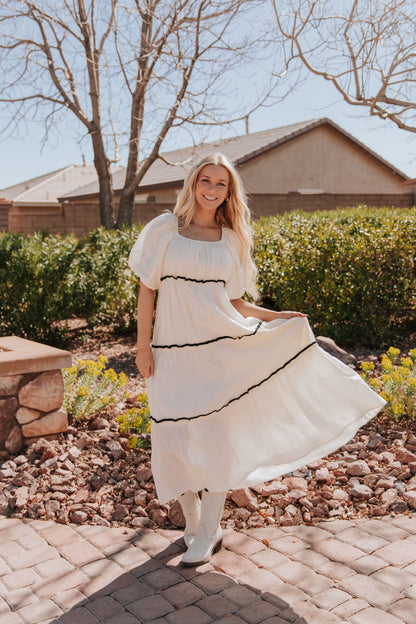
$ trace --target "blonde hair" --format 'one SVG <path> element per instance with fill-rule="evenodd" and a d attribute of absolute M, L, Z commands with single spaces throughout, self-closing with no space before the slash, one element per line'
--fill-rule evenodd
<path fill-rule="evenodd" d="M 229 181 L 228 198 L 216 209 L 215 220 L 218 226 L 230 228 L 235 234 L 239 243 L 239 253 L 241 264 L 245 268 L 249 281 L 247 285 L 247 290 L 255 299 L 258 294 L 256 286 L 257 269 L 251 257 L 253 245 L 252 233 L 250 223 L 250 213 L 247 203 L 246 197 L 240 177 L 231 161 L 221 153 L 216 153 L 205 157 L 193 166 L 184 182 L 183 188 L 178 196 L 177 202 L 173 212 L 177 215 L 181 229 L 187 229 L 193 217 L 195 206 L 195 188 L 201 170 L 208 165 L 222 166 L 229 172 Z"/>

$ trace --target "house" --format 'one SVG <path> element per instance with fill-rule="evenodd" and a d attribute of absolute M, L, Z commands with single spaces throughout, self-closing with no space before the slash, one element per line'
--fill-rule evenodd
<path fill-rule="evenodd" d="M 94 165 L 71 165 L 52 172 L 0 190 L 0 231 L 23 232 L 31 233 L 37 230 L 47 229 L 57 233 L 70 230 L 70 226 L 65 222 L 62 203 L 57 197 L 61 194 L 71 192 L 98 179 Z"/>
<path fill-rule="evenodd" d="M 408 177 L 329 119 L 322 118 L 277 128 L 167 152 L 154 162 L 145 175 L 137 191 L 134 214 L 134 222 L 146 222 L 167 208 L 172 209 L 187 173 L 193 161 L 213 152 L 221 152 L 235 163 L 249 197 L 249 204 L 254 218 L 297 209 L 320 210 L 359 205 L 409 207 L 415 204 L 414 187 L 407 184 Z M 59 194 L 59 199 L 67 230 L 81 234 L 99 225 L 98 194 L 98 181 Z M 125 169 L 120 168 L 114 172 L 113 181 L 116 211 L 124 181 Z"/>

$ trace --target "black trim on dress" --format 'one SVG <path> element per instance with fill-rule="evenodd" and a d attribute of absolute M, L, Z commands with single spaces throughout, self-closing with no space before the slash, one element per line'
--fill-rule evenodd
<path fill-rule="evenodd" d="M 151 344 L 152 348 L 159 349 L 184 348 L 182 347 L 192 347 L 210 344 L 219 341 L 227 339 L 235 340 L 239 340 L 243 338 L 253 336 L 256 334 L 263 322 L 261 319 L 252 333 L 245 334 L 238 336 L 221 336 L 216 338 L 201 342 L 193 343 L 173 344 L 167 345 L 157 345 Z"/>
<path fill-rule="evenodd" d="M 162 277 L 161 277 L 160 281 L 163 281 L 167 279 L 171 279 L 189 281 L 196 283 L 211 283 L 209 282 L 217 283 L 221 283 L 226 284 L 226 281 L 222 279 L 200 279 L 190 278 L 183 276 L 166 275 Z"/>
<path fill-rule="evenodd" d="M 229 401 L 219 408 L 206 413 L 189 417 L 182 417 L 175 419 L 171 418 L 167 418 L 158 420 L 151 416 L 151 420 L 156 423 L 169 422 L 177 422 L 185 420 L 190 421 L 199 418 L 208 416 L 212 414 L 217 413 L 227 407 L 232 403 L 240 399 L 254 389 L 260 386 L 287 366 L 304 352 L 311 347 L 316 344 L 316 340 L 307 345 L 291 358 L 287 361 L 280 367 L 271 373 L 265 378 L 256 384 L 250 387 L 244 392 L 238 396 L 231 399 Z"/>

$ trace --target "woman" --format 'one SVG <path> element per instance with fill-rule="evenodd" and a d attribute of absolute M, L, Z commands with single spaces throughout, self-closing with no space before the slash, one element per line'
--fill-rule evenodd
<path fill-rule="evenodd" d="M 365 384 L 357 373 L 320 349 L 316 343 L 305 314 L 299 312 L 273 311 L 249 303 L 241 298 L 245 291 L 255 296 L 256 269 L 250 255 L 252 244 L 249 212 L 238 175 L 231 163 L 220 153 L 200 160 L 189 173 L 173 213 L 161 214 L 144 227 L 130 254 L 129 265 L 139 276 L 137 367 L 146 380 L 152 419 L 152 468 L 159 501 L 165 503 L 173 498 L 179 498 L 186 521 L 184 538 L 188 549 L 181 560 L 185 566 L 194 566 L 207 561 L 221 545 L 222 533 L 220 522 L 227 490 L 251 486 L 284 474 L 334 451 L 348 441 L 358 429 L 380 410 L 385 402 Z M 155 290 L 159 290 L 152 345 L 151 338 Z"/>

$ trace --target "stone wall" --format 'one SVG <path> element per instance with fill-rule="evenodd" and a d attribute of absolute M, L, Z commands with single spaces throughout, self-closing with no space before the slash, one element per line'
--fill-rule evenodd
<path fill-rule="evenodd" d="M 25 443 L 30 443 L 32 438 L 42 437 L 66 431 L 68 423 L 66 411 L 62 407 L 64 392 L 62 374 L 60 370 L 46 371 L 37 375 L 29 374 L 0 377 L 0 450 L 4 449 L 13 454 L 17 454 Z"/>
<path fill-rule="evenodd" d="M 5 454 L 9 453 L 17 454 L 25 444 L 29 444 L 40 437 L 46 437 L 60 433 L 67 429 L 68 424 L 66 411 L 62 407 L 64 395 L 64 386 L 61 368 L 71 365 L 71 353 L 12 336 L 0 339 L 0 453 Z"/>

